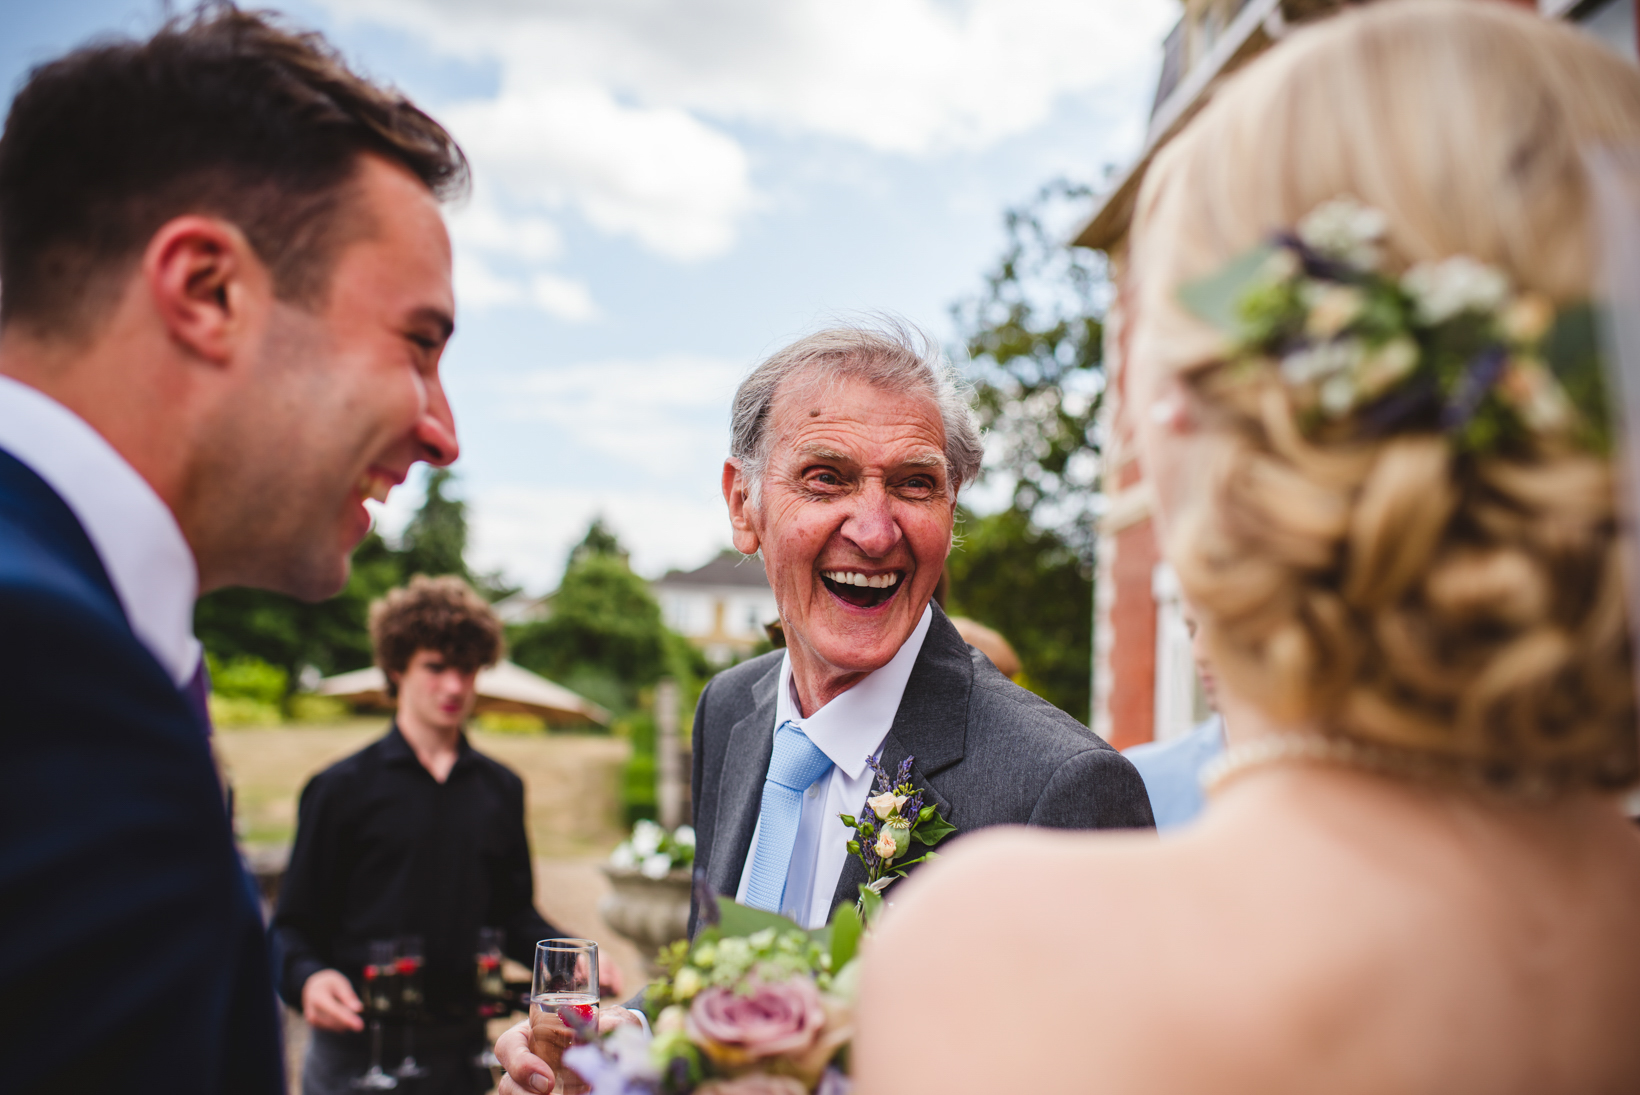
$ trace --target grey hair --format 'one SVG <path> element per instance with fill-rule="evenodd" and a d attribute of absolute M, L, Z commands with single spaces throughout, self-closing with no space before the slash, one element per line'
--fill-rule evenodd
<path fill-rule="evenodd" d="M 769 425 L 772 407 L 779 392 L 795 379 L 830 382 L 857 378 L 888 392 L 926 395 L 933 399 L 941 415 L 949 495 L 954 499 L 960 487 L 973 481 L 981 467 L 983 447 L 977 420 L 971 404 L 971 388 L 940 350 L 937 342 L 926 331 L 893 317 L 879 317 L 872 326 L 839 326 L 815 332 L 777 351 L 753 369 L 737 389 L 732 408 L 730 456 L 746 481 L 750 503 L 757 506 L 771 448 Z"/>

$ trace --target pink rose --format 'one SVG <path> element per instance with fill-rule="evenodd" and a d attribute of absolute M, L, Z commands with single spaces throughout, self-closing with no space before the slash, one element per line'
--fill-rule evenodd
<path fill-rule="evenodd" d="M 826 1012 L 816 985 L 807 977 L 794 977 L 780 983 L 751 982 L 749 994 L 715 986 L 699 993 L 692 1002 L 686 1023 L 687 1036 L 721 1066 L 732 1069 L 771 1057 L 799 1056 L 812 1047 L 826 1023 Z"/>
<path fill-rule="evenodd" d="M 696 1089 L 696 1095 L 808 1095 L 808 1090 L 802 1082 L 794 1077 L 757 1073 L 752 1073 L 730 1080 L 711 1080 Z"/>

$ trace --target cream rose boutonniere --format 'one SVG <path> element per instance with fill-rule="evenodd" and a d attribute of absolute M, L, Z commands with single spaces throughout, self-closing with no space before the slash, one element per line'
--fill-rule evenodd
<path fill-rule="evenodd" d="M 925 792 L 909 783 L 913 757 L 907 757 L 893 777 L 874 759 L 867 761 L 876 775 L 874 793 L 865 801 L 869 813 L 861 816 L 839 815 L 844 825 L 854 830 L 854 838 L 849 841 L 848 850 L 866 866 L 868 881 L 861 885 L 857 909 L 868 923 L 882 905 L 882 891 L 894 880 L 905 875 L 910 867 L 936 855 L 931 850 L 909 859 L 914 842 L 929 850 L 956 829 L 939 816 L 936 805 L 924 804 Z"/>

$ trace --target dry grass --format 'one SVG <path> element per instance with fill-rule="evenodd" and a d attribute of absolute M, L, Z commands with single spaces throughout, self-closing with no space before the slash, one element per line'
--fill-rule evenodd
<path fill-rule="evenodd" d="M 598 735 L 556 734 L 498 734 L 475 730 L 469 737 L 474 747 L 511 767 L 525 780 L 531 844 L 535 856 L 582 857 L 605 854 L 620 838 L 617 777 L 630 749 L 625 741 Z M 234 785 L 240 838 L 248 845 L 287 845 L 295 832 L 297 797 L 310 776 L 382 735 L 386 724 L 378 718 L 325 726 L 223 729 L 216 735 L 217 746 Z"/>

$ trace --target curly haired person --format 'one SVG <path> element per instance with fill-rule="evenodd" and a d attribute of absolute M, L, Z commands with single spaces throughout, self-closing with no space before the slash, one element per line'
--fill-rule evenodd
<path fill-rule="evenodd" d="M 459 578 L 418 576 L 371 606 L 370 625 L 375 655 L 398 711 L 385 736 L 313 777 L 301 794 L 296 840 L 273 924 L 280 994 L 313 1028 L 302 1079 L 304 1095 L 342 1093 L 367 1069 L 369 1051 L 360 1017 L 362 973 L 370 943 L 414 937 L 424 942 L 425 1022 L 417 1026 L 411 1048 L 418 1063 L 431 1071 L 414 1089 L 434 1095 L 469 1095 L 489 1088 L 488 1072 L 473 1065 L 486 1040 L 478 1014 L 473 962 L 481 927 L 503 928 L 506 954 L 528 966 L 537 940 L 568 935 L 542 918 L 533 905 L 533 876 L 525 827 L 524 785 L 515 772 L 469 746 L 463 730 L 476 702 L 476 674 L 502 656 L 502 626 L 488 604 Z M 396 1038 L 389 1040 L 389 1067 L 406 1052 Z"/>

